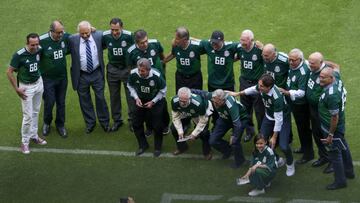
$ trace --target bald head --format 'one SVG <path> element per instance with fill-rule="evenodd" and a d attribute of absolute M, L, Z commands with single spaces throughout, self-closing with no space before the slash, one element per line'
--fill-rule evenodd
<path fill-rule="evenodd" d="M 321 67 L 324 60 L 323 55 L 319 52 L 315 52 L 309 55 L 309 60 L 308 58 L 310 68 L 312 72 L 317 72 Z"/>
<path fill-rule="evenodd" d="M 53 21 L 50 25 L 50 30 L 49 28 L 51 35 L 51 36 L 54 41 L 58 41 L 62 38 L 64 31 L 64 27 L 61 21 L 57 20 Z"/>
<path fill-rule="evenodd" d="M 270 43 L 264 46 L 262 54 L 263 58 L 266 63 L 269 63 L 275 60 L 276 56 L 276 49 L 274 45 Z"/>

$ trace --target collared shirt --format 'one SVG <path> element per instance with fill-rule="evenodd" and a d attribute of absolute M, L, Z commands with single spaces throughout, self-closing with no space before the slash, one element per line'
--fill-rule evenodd
<path fill-rule="evenodd" d="M 86 49 L 86 41 L 82 38 L 80 36 L 80 48 L 79 52 L 80 54 L 80 58 L 81 70 L 83 71 L 87 71 L 87 66 Z M 92 55 L 93 69 L 94 71 L 95 69 L 95 68 L 99 66 L 99 61 L 97 47 L 92 35 L 90 35 L 89 42 L 91 50 Z"/>

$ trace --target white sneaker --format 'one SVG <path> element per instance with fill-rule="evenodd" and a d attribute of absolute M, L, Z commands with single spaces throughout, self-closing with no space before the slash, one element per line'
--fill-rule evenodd
<path fill-rule="evenodd" d="M 294 162 L 290 165 L 286 165 L 286 169 L 287 167 L 286 171 L 286 175 L 289 176 L 293 176 L 295 173 L 295 164 L 294 163 L 296 162 L 292 161 Z"/>
<path fill-rule="evenodd" d="M 24 154 L 30 154 L 29 144 L 25 144 L 23 142 L 21 145 L 21 152 Z"/>
<path fill-rule="evenodd" d="M 264 189 L 260 190 L 256 189 L 251 190 L 248 194 L 248 195 L 253 197 L 256 196 L 261 195 L 259 194 L 264 194 L 265 192 L 265 190 Z"/>
<path fill-rule="evenodd" d="M 277 168 L 279 168 L 285 165 L 285 161 L 282 157 L 278 157 L 280 158 L 277 160 Z"/>
<path fill-rule="evenodd" d="M 250 183 L 249 178 L 238 178 L 237 177 L 236 182 L 238 186 L 244 185 Z"/>
<path fill-rule="evenodd" d="M 36 144 L 42 145 L 46 145 L 47 144 L 46 140 L 39 137 L 38 138 L 33 140 Z"/>
<path fill-rule="evenodd" d="M 264 186 L 267 188 L 269 188 L 271 186 L 271 182 L 270 182 L 266 185 Z"/>

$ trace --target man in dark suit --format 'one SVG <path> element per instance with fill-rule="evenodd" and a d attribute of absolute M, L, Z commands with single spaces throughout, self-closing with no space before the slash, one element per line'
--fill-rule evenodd
<path fill-rule="evenodd" d="M 102 32 L 99 31 L 91 32 L 91 24 L 87 21 L 83 21 L 78 24 L 78 34 L 71 35 L 69 39 L 69 44 L 72 61 L 71 70 L 71 76 L 73 89 L 77 91 L 79 98 L 81 110 L 86 124 L 86 133 L 89 134 L 94 130 L 96 123 L 96 118 L 93 104 L 91 99 L 90 88 L 91 87 L 95 94 L 96 114 L 101 125 L 105 132 L 110 132 L 109 121 L 109 113 L 104 94 L 104 67 L 102 41 Z"/>

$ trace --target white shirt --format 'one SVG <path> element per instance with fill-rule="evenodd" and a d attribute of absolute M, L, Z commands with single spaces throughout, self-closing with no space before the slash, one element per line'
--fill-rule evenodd
<path fill-rule="evenodd" d="M 86 42 L 81 36 L 80 38 L 80 51 L 79 49 L 80 56 L 80 60 L 81 70 L 83 71 L 87 71 L 87 66 L 86 49 Z M 99 66 L 98 53 L 96 44 L 91 34 L 88 40 L 89 40 L 90 47 L 91 49 L 93 66 L 93 70 L 95 70 L 96 69 L 94 68 Z"/>

